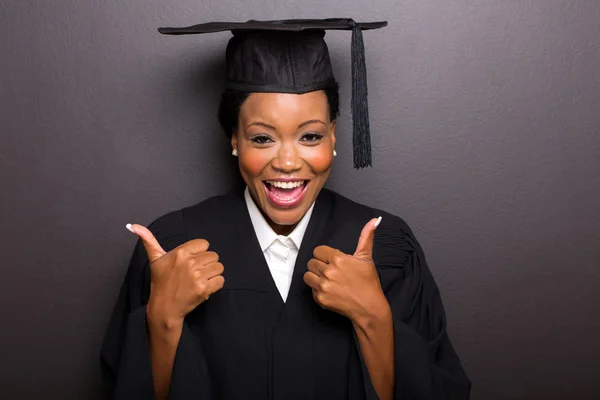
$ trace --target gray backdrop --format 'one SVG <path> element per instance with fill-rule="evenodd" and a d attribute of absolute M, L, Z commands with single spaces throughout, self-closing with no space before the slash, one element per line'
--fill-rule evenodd
<path fill-rule="evenodd" d="M 389 20 L 389 28 L 365 33 L 375 165 L 371 170 L 352 170 L 349 114 L 350 34 L 344 31 L 326 34 L 342 89 L 343 111 L 338 126 L 338 154 L 328 186 L 359 201 L 405 217 L 422 243 L 446 304 L 451 337 L 473 382 L 473 399 L 599 398 L 600 373 L 600 231 L 600 4 L 597 0 L 465 1 L 358 1 L 192 1 L 46 1 L 2 0 L 0 7 L 0 188 L 0 305 L 0 399 L 64 398 L 99 399 L 99 345 L 136 239 L 124 227 L 127 222 L 147 223 L 162 214 L 226 191 L 236 177 L 229 146 L 220 131 L 216 117 L 226 33 L 195 37 L 164 37 L 155 32 L 157 26 L 193 24 L 206 21 L 351 16 L 358 20 Z"/>

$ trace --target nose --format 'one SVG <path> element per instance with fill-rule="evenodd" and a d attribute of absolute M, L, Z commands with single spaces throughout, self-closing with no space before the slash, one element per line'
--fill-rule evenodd
<path fill-rule="evenodd" d="M 282 145 L 278 150 L 277 156 L 273 159 L 272 164 L 273 168 L 282 172 L 288 173 L 296 171 L 301 168 L 301 164 L 297 149 L 292 145 Z"/>

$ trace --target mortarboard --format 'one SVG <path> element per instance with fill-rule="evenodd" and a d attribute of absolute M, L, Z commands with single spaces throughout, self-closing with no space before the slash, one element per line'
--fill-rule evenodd
<path fill-rule="evenodd" d="M 325 30 L 352 30 L 352 101 L 354 168 L 362 168 L 372 165 L 367 93 L 367 81 L 362 31 L 385 27 L 387 22 L 358 23 L 351 19 L 343 18 L 329 19 L 303 19 L 268 21 L 226 22 L 213 22 L 186 27 L 168 28 L 158 28 L 160 33 L 170 35 L 198 34 L 228 31 L 234 33 L 226 48 L 226 88 L 246 92 L 304 93 L 324 89 L 335 85 L 328 49 L 324 39 Z"/>

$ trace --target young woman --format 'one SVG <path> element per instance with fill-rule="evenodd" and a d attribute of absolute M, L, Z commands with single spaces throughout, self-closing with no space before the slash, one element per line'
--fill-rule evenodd
<path fill-rule="evenodd" d="M 353 111 L 355 119 L 355 160 L 359 168 L 370 162 L 361 34 L 361 30 L 380 27 L 386 23 L 359 24 L 344 19 L 315 21 L 297 20 L 228 24 L 212 23 L 186 28 L 167 28 L 161 32 L 176 34 L 234 31 L 227 49 L 227 80 L 218 114 L 247 187 L 241 191 L 212 198 L 158 218 L 148 228 L 135 224 L 127 227 L 139 236 L 102 350 L 103 368 L 113 397 L 122 399 L 168 398 L 179 399 L 467 399 L 471 387 L 446 332 L 446 320 L 441 298 L 420 246 L 405 222 L 398 217 L 354 202 L 323 187 L 334 163 L 339 97 L 324 38 L 325 29 L 351 29 L 353 33 Z"/>

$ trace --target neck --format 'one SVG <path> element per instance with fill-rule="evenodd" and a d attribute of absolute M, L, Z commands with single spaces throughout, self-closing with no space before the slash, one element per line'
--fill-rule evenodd
<path fill-rule="evenodd" d="M 268 222 L 270 226 L 276 234 L 283 236 L 287 236 L 291 234 L 298 224 L 297 223 L 292 225 L 281 225 L 277 224 L 270 220 L 266 217 Z"/>
<path fill-rule="evenodd" d="M 259 210 L 273 231 L 278 235 L 285 236 L 289 236 L 287 235 L 291 234 L 298 224 L 298 222 L 294 224 L 290 225 L 282 225 L 278 224 L 271 220 L 267 214 L 259 207 L 257 206 Z"/>

